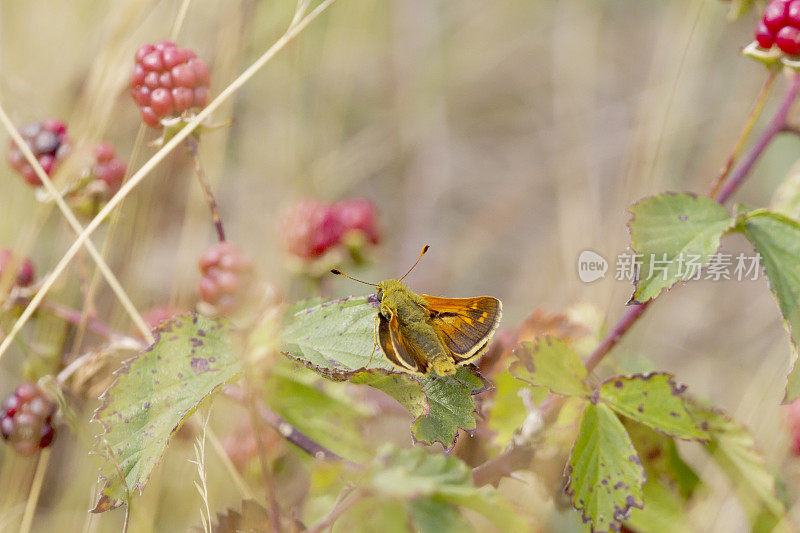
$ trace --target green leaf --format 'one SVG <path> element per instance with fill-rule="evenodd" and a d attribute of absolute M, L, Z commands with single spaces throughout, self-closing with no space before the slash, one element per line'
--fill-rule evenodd
<path fill-rule="evenodd" d="M 138 356 L 128 361 L 116 373 L 116 380 L 101 397 L 102 403 L 92 418 L 103 426 L 104 432 L 98 436 L 100 451 L 107 459 L 100 476 L 106 480 L 101 496 L 92 512 L 102 512 L 126 503 L 136 490 L 141 492 L 153 470 L 159 463 L 165 452 L 170 438 L 195 411 L 201 402 L 216 390 L 236 377 L 241 371 L 240 362 L 233 353 L 226 331 L 221 323 L 198 315 L 182 315 L 162 324 L 155 332 L 155 342 Z"/>
<path fill-rule="evenodd" d="M 454 377 L 435 377 L 419 376 L 396 371 L 379 349 L 375 350 L 370 366 L 366 369 L 374 343 L 374 323 L 377 311 L 372 296 L 330 301 L 296 313 L 284 332 L 284 354 L 329 379 L 365 385 L 381 390 L 394 398 L 406 408 L 414 418 L 411 429 L 414 440 L 426 444 L 441 443 L 447 450 L 454 445 L 459 428 L 470 431 L 476 428 L 474 414 L 476 407 L 473 396 L 487 389 L 488 383 L 476 372 L 465 367 L 459 367 Z"/>
<path fill-rule="evenodd" d="M 764 509 L 775 516 L 781 516 L 785 513 L 784 506 L 777 497 L 775 477 L 768 470 L 761 455 L 756 448 L 754 440 L 748 431 L 725 414 L 713 408 L 695 402 L 691 407 L 692 416 L 706 428 L 712 439 L 704 446 L 713 459 L 727 475 L 736 487 L 743 505 L 751 516 L 759 515 Z"/>
<path fill-rule="evenodd" d="M 438 497 L 429 497 L 427 498 L 418 498 L 409 503 L 409 509 L 412 520 L 420 533 L 435 533 L 444 532 L 461 533 L 474 531 L 464 519 L 456 506 Z"/>
<path fill-rule="evenodd" d="M 461 366 L 456 373 L 456 380 L 439 378 L 433 379 L 398 373 L 388 373 L 378 370 L 363 371 L 350 377 L 351 383 L 368 385 L 383 391 L 394 398 L 409 411 L 414 418 L 411 429 L 413 441 L 430 445 L 438 441 L 446 449 L 450 449 L 455 443 L 459 428 L 469 431 L 476 429 L 475 417 L 476 406 L 472 396 L 488 389 L 488 384 L 481 376 Z"/>
<path fill-rule="evenodd" d="M 322 445 L 343 456 L 357 460 L 372 456 L 373 451 L 364 446 L 364 440 L 360 434 L 360 425 L 371 412 L 361 403 L 335 384 L 320 378 L 317 374 L 286 361 L 281 365 L 277 365 L 265 385 L 265 392 L 267 404 L 292 425 Z"/>
<path fill-rule="evenodd" d="M 573 506 L 581 512 L 584 523 L 589 523 L 595 532 L 605 532 L 618 529 L 621 522 L 628 518 L 631 508 L 643 508 L 643 488 L 645 476 L 641 462 L 625 429 L 612 410 L 603 404 L 588 404 L 580 428 L 578 437 L 573 446 L 567 469 L 569 480 L 565 491 L 572 497 Z"/>
<path fill-rule="evenodd" d="M 662 484 L 648 479 L 644 487 L 644 500 L 645 504 L 643 509 L 633 509 L 630 518 L 624 522 L 635 531 L 667 533 L 684 533 L 695 530 L 688 523 L 682 499 L 676 494 Z"/>
<path fill-rule="evenodd" d="M 474 488 L 470 468 L 457 457 L 428 453 L 424 448 L 398 449 L 388 446 L 379 451 L 372 465 L 367 483 L 373 493 L 389 498 L 407 501 L 412 515 L 420 528 L 448 522 L 459 529 L 467 524 L 461 519 L 456 519 L 457 507 L 469 508 L 487 517 L 501 530 L 512 531 L 523 529 L 520 520 L 500 497 L 498 491 L 490 487 Z M 429 522 L 418 515 L 424 508 L 437 514 Z M 435 531 L 449 531 L 449 528 L 425 529 Z"/>
<path fill-rule="evenodd" d="M 673 380 L 673 376 L 667 373 L 651 373 L 646 375 L 618 376 L 610 378 L 601 384 L 596 393 L 600 400 L 622 415 L 649 426 L 672 437 L 689 440 L 708 440 L 708 434 L 697 426 L 696 421 L 689 415 L 683 394 L 686 387 L 677 385 Z"/>
<path fill-rule="evenodd" d="M 557 338 L 546 336 L 534 342 L 523 342 L 521 348 L 514 351 L 517 358 L 510 366 L 509 370 L 514 376 L 534 386 L 546 387 L 556 394 L 571 396 L 589 396 L 589 390 L 584 381 L 587 374 L 586 369 L 577 354 L 563 342 Z"/>
<path fill-rule="evenodd" d="M 294 314 L 283 333 L 283 350 L 315 366 L 333 371 L 347 371 L 365 368 L 369 362 L 371 368 L 381 368 L 392 371 L 392 366 L 379 349 L 373 350 L 375 338 L 375 318 L 378 310 L 376 298 L 370 296 L 332 300 L 301 310 Z"/>
<path fill-rule="evenodd" d="M 760 255 L 771 289 L 777 300 L 795 348 L 800 347 L 800 224 L 782 215 L 760 210 L 745 216 L 743 227 L 746 235 Z M 800 380 L 792 370 L 784 401 L 788 403 L 800 397 Z"/>
<path fill-rule="evenodd" d="M 641 266 L 632 301 L 641 303 L 654 298 L 678 282 L 687 280 L 697 275 L 699 268 L 706 265 L 717 250 L 723 234 L 733 227 L 735 221 L 722 206 L 710 199 L 685 193 L 677 194 L 667 193 L 641 200 L 629 209 L 633 216 L 629 224 L 631 235 L 631 247 L 637 254 L 641 254 Z"/>

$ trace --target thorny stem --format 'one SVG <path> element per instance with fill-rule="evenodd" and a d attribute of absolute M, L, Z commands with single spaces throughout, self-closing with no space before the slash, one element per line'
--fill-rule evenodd
<path fill-rule="evenodd" d="M 216 231 L 220 242 L 224 242 L 226 238 L 221 218 L 219 214 L 217 203 L 207 177 L 199 155 L 199 144 L 197 135 L 193 134 L 186 138 L 186 144 L 193 158 L 195 167 L 195 171 L 198 181 L 202 188 L 211 212 Z"/>
<path fill-rule="evenodd" d="M 792 71 L 789 76 L 789 84 L 779 107 L 764 132 L 747 154 L 742 163 L 725 183 L 720 186 L 718 192 L 709 195 L 717 202 L 721 204 L 725 203 L 746 179 L 754 165 L 777 134 L 786 129 L 788 115 L 800 89 L 800 72 Z M 631 328 L 654 300 L 632 304 L 625 313 L 587 359 L 585 365 L 588 372 L 594 370 L 608 353 L 614 348 L 619 341 Z M 486 484 L 496 482 L 498 477 L 485 472 L 484 464 L 473 469 L 473 479 L 476 484 Z M 541 405 L 542 416 L 546 418 L 559 403 L 557 397 L 551 394 Z M 515 452 L 515 447 L 511 446 L 495 460 L 500 459 Z"/>
<path fill-rule="evenodd" d="M 256 407 L 258 415 L 283 438 L 295 445 L 311 456 L 317 459 L 336 461 L 341 461 L 354 466 L 355 464 L 326 448 L 309 437 L 296 428 L 272 410 L 262 401 L 256 401 Z M 225 394 L 232 399 L 242 404 L 246 401 L 243 391 L 236 387 L 230 386 L 225 388 Z"/>

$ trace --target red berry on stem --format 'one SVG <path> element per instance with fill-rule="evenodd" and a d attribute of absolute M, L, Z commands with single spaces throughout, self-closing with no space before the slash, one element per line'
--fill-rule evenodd
<path fill-rule="evenodd" d="M 135 54 L 136 61 L 131 76 L 131 95 L 140 109 L 143 122 L 152 127 L 160 127 L 162 119 L 174 117 L 190 109 L 204 107 L 208 101 L 209 73 L 207 65 L 190 49 L 180 49 L 172 41 L 160 41 L 152 45 L 142 45 Z"/>
<path fill-rule="evenodd" d="M 199 289 L 202 301 L 212 305 L 223 315 L 231 314 L 239 308 L 250 286 L 254 276 L 254 266 L 250 257 L 242 251 L 234 244 L 226 241 L 215 244 L 204 252 L 198 263 L 201 274 Z"/>
<path fill-rule="evenodd" d="M 779 31 L 776 36 L 776 44 L 780 50 L 789 55 L 796 55 L 800 53 L 800 29 L 790 26 L 786 26 Z"/>
<path fill-rule="evenodd" d="M 16 275 L 14 285 L 21 287 L 27 287 L 32 283 L 35 277 L 35 270 L 32 262 L 27 258 L 20 258 L 15 255 L 13 251 L 7 248 L 0 248 L 0 279 L 3 279 L 7 275 L 7 269 L 12 268 L 16 268 Z"/>
<path fill-rule="evenodd" d="M 49 119 L 42 122 L 28 125 L 20 129 L 20 133 L 33 154 L 39 162 L 46 174 L 50 175 L 60 160 L 69 152 L 70 142 L 66 132 L 66 125 L 62 121 L 55 119 Z M 12 167 L 30 184 L 36 186 L 41 185 L 41 181 L 33 168 L 29 163 L 18 146 L 12 141 L 9 148 L 8 159 Z"/>
<path fill-rule="evenodd" d="M 378 229 L 377 218 L 377 212 L 373 203 L 366 199 L 360 198 L 337 202 L 334 206 L 341 223 L 343 227 L 344 231 L 358 231 L 362 233 L 367 241 L 373 244 L 377 244 L 380 239 L 380 233 Z"/>
<path fill-rule="evenodd" d="M 788 8 L 786 3 L 781 1 L 772 1 L 766 8 L 763 15 L 762 20 L 766 26 L 771 32 L 776 33 L 785 25 L 785 22 Z"/>
<path fill-rule="evenodd" d="M 344 232 L 344 228 L 336 210 L 331 206 L 323 202 L 315 200 L 303 200 L 284 209 L 279 216 L 278 228 L 281 245 L 285 251 L 302 259 L 309 260 L 321 256 L 339 243 Z"/>
<path fill-rule="evenodd" d="M 0 434 L 4 440 L 8 441 L 18 453 L 25 455 L 31 455 L 39 449 L 50 446 L 55 436 L 52 420 L 56 410 L 56 405 L 35 383 L 23 383 L 9 396 L 5 400 L 0 411 Z"/>

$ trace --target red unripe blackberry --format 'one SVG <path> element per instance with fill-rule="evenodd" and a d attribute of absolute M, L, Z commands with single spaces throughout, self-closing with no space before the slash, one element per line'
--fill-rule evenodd
<path fill-rule="evenodd" d="M 756 28 L 755 35 L 756 40 L 759 46 L 763 48 L 768 49 L 772 47 L 774 43 L 775 39 L 774 35 L 764 23 L 764 22 L 760 20 Z"/>
<path fill-rule="evenodd" d="M 755 39 L 761 48 L 769 49 L 775 46 L 783 53 L 789 55 L 800 55 L 800 0 L 772 0 L 766 8 L 755 30 Z"/>
<path fill-rule="evenodd" d="M 33 263 L 27 258 L 21 258 L 16 256 L 13 251 L 7 248 L 0 248 L 0 281 L 7 275 L 6 272 L 8 268 L 16 268 L 16 276 L 14 281 L 14 285 L 20 287 L 27 287 L 33 282 L 35 275 L 35 271 Z"/>
<path fill-rule="evenodd" d="M 344 229 L 338 211 L 328 204 L 315 200 L 303 200 L 286 208 L 279 216 L 278 230 L 281 246 L 286 252 L 306 260 L 313 259 L 322 255 L 340 242 Z"/>
<path fill-rule="evenodd" d="M 775 44 L 785 53 L 789 55 L 795 55 L 800 53 L 800 29 L 790 26 L 785 26 L 776 34 Z"/>
<path fill-rule="evenodd" d="M 117 157 L 113 146 L 109 142 L 104 142 L 97 145 L 94 150 L 94 154 L 96 161 L 93 172 L 96 178 L 104 183 L 108 189 L 109 195 L 112 195 L 118 191 L 121 185 L 125 175 L 127 167 L 125 161 Z"/>
<path fill-rule="evenodd" d="M 254 274 L 254 267 L 252 259 L 242 251 L 234 244 L 226 241 L 215 244 L 204 252 L 198 263 L 201 274 L 199 289 L 202 301 L 214 306 L 221 315 L 229 315 L 239 308 L 251 285 Z"/>
<path fill-rule="evenodd" d="M 66 126 L 61 120 L 49 119 L 42 122 L 34 123 L 21 128 L 20 133 L 47 175 L 51 174 L 57 163 L 69 153 L 70 143 L 66 133 Z M 17 145 L 12 141 L 9 149 L 8 158 L 12 167 L 19 172 L 28 183 L 34 186 L 40 186 L 42 182 Z"/>
<path fill-rule="evenodd" d="M 3 439 L 9 442 L 17 452 L 23 455 L 33 455 L 38 449 L 48 447 L 53 441 L 55 434 L 53 423 L 53 417 L 56 412 L 56 405 L 35 383 L 23 383 L 17 387 L 14 393 L 8 396 L 3 403 L 0 412 L 0 433 Z"/>
<path fill-rule="evenodd" d="M 373 203 L 365 198 L 358 198 L 337 202 L 333 207 L 339 219 L 341 225 L 344 232 L 354 231 L 362 233 L 367 242 L 374 244 L 378 243 L 380 239 L 380 235 L 377 222 L 377 212 Z"/>
<path fill-rule="evenodd" d="M 204 107 L 208 102 L 210 78 L 208 66 L 191 50 L 178 48 L 172 41 L 160 41 L 153 44 L 142 45 L 135 54 L 135 63 L 131 77 L 131 95 L 139 107 L 143 121 L 150 126 L 156 128 L 161 126 L 161 119 L 178 116 L 187 110 Z"/>
<path fill-rule="evenodd" d="M 762 21 L 764 24 L 771 32 L 776 33 L 785 25 L 788 8 L 787 3 L 779 0 L 775 1 L 773 0 L 766 8 L 762 17 Z"/>

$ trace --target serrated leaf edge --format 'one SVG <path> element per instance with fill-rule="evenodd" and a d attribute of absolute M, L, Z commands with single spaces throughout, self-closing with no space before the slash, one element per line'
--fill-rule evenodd
<path fill-rule="evenodd" d="M 103 432 L 96 436 L 97 443 L 107 443 L 104 437 L 110 430 L 110 426 L 97 417 L 102 411 L 108 407 L 110 400 L 110 392 L 118 382 L 121 375 L 129 373 L 131 365 L 143 355 L 153 350 L 161 337 L 161 332 L 174 320 L 185 318 L 191 318 L 192 322 L 196 324 L 199 314 L 194 312 L 173 315 L 170 320 L 164 321 L 152 331 L 154 341 L 138 354 L 122 362 L 120 367 L 112 373 L 114 379 L 104 392 L 97 398 L 102 402 L 93 413 L 90 423 L 97 422 L 102 426 Z M 199 405 L 218 390 L 238 378 L 238 374 L 227 381 L 216 386 L 199 400 L 194 407 L 183 414 L 167 438 L 163 449 L 154 466 L 153 470 L 160 464 L 163 459 L 172 437 L 176 431 L 196 410 Z M 98 483 L 104 483 L 96 505 L 90 512 L 97 513 L 115 509 L 121 506 L 127 502 L 110 498 L 103 493 L 112 480 L 101 474 L 98 477 Z M 132 487 L 128 487 L 130 497 L 138 489 L 140 496 L 152 473 L 152 469 L 144 478 L 140 480 Z M 100 455 L 110 462 L 117 462 L 114 458 L 108 456 L 108 451 L 103 452 L 92 450 L 91 454 Z M 123 478 L 123 483 L 127 486 L 127 481 Z M 111 504 L 107 508 L 102 503 Z"/>
<path fill-rule="evenodd" d="M 687 196 L 694 200 L 702 198 L 695 193 L 689 192 L 681 192 L 668 191 L 644 197 L 637 201 L 626 210 L 631 216 L 626 225 L 630 239 L 630 248 L 634 253 L 638 253 L 634 247 L 631 224 L 635 221 L 636 216 L 633 210 L 643 202 L 652 199 L 665 196 Z M 641 305 L 655 299 L 668 292 L 677 285 L 685 285 L 689 280 L 679 280 L 666 287 L 662 287 L 657 295 L 644 301 L 640 301 L 636 299 L 636 295 L 640 280 L 638 271 L 637 276 L 634 282 L 634 290 L 632 295 L 626 305 Z M 736 217 L 730 216 L 731 221 L 728 227 L 723 231 L 723 235 L 734 227 L 736 223 Z"/>

